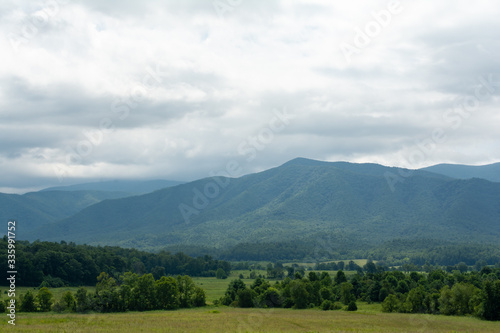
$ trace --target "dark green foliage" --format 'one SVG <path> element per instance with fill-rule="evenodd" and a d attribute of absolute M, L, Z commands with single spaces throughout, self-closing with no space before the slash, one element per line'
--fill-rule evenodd
<path fill-rule="evenodd" d="M 342 304 L 350 311 L 356 311 L 356 300 L 362 300 L 382 303 L 382 312 L 395 312 L 458 315 L 473 315 L 490 320 L 498 320 L 500 307 L 500 267 L 496 268 L 488 267 L 488 271 L 462 273 L 458 270 L 450 273 L 440 270 L 435 270 L 427 274 L 412 272 L 405 274 L 399 271 L 382 271 L 375 265 L 376 273 L 361 275 L 355 274 L 348 280 L 342 271 L 337 272 L 338 280 L 343 282 L 339 285 L 328 282 L 327 273 L 307 275 L 313 279 L 304 278 L 292 280 L 288 277 L 272 286 L 269 282 L 261 278 L 255 280 L 248 289 L 241 280 L 232 280 L 225 295 L 221 300 L 222 304 L 244 307 L 278 307 L 302 309 L 314 307 L 318 307 L 324 310 L 334 310 L 342 308 Z M 441 285 L 439 289 L 434 288 Z"/>
<path fill-rule="evenodd" d="M 218 268 L 216 272 L 216 278 L 219 279 L 225 279 L 227 278 L 227 274 L 226 273 L 222 268 Z"/>
<path fill-rule="evenodd" d="M 400 311 L 400 302 L 396 296 L 397 295 L 392 294 L 390 295 L 388 295 L 382 303 L 382 311 L 385 312 L 396 312 Z"/>
<path fill-rule="evenodd" d="M 357 311 L 357 306 L 355 301 L 353 300 L 351 301 L 350 301 L 347 307 L 347 311 Z"/>
<path fill-rule="evenodd" d="M 89 310 L 90 310 L 91 303 L 86 289 L 83 287 L 81 287 L 77 290 L 75 299 L 76 301 L 76 310 L 77 312 L 81 312 L 83 313 Z"/>
<path fill-rule="evenodd" d="M 37 294 L 36 299 L 38 302 L 40 309 L 40 311 L 45 312 L 50 311 L 53 303 L 53 296 L 51 292 L 45 287 L 44 287 L 39 290 Z"/>
<path fill-rule="evenodd" d="M 300 309 L 304 309 L 308 307 L 309 301 L 309 294 L 306 288 L 305 283 L 299 280 L 296 280 L 291 283 L 291 298 L 294 304 L 293 308 Z"/>
<path fill-rule="evenodd" d="M 500 320 L 500 280 L 496 280 L 495 282 L 487 281 L 484 283 L 482 300 L 479 311 L 479 316 L 487 320 L 493 320 L 497 321 Z"/>
<path fill-rule="evenodd" d="M 333 304 L 330 300 L 324 300 L 321 304 L 321 306 L 320 306 L 322 310 L 326 311 L 328 310 L 332 310 Z"/>
<path fill-rule="evenodd" d="M 187 274 L 191 276 L 215 276 L 217 270 L 222 275 L 230 274 L 230 265 L 227 261 L 215 260 L 208 256 L 193 258 L 181 253 L 173 254 L 163 251 L 156 254 L 130 249 L 124 249 L 117 247 L 95 247 L 62 242 L 61 243 L 16 241 L 16 252 L 18 271 L 16 282 L 18 286 L 61 287 L 67 285 L 91 285 L 95 283 L 95 278 L 100 272 L 104 272 L 116 279 L 121 274 L 128 271 L 133 271 L 140 274 L 152 272 L 153 276 L 157 279 L 164 275 Z M 0 258 L 6 262 L 7 248 L 7 238 L 5 237 L 0 240 Z M 7 285 L 6 270 L 0 273 L 1 280 L 0 285 Z"/>
<path fill-rule="evenodd" d="M 159 280 L 156 281 L 156 297 L 158 308 L 170 310 L 176 309 L 180 306 L 179 293 L 178 283 L 175 278 L 171 277 L 162 276 Z"/>
<path fill-rule="evenodd" d="M 243 289 L 238 291 L 237 298 L 238 306 L 244 308 L 249 308 L 254 307 L 255 303 L 255 299 L 257 295 L 257 294 L 254 290 L 250 289 Z"/>
<path fill-rule="evenodd" d="M 195 307 L 201 307 L 206 305 L 206 294 L 204 290 L 200 287 L 195 287 L 194 290 L 194 292 L 192 296 L 192 306 Z"/>
<path fill-rule="evenodd" d="M 38 309 L 37 308 L 35 304 L 35 297 L 31 291 L 27 291 L 25 295 L 21 298 L 21 302 L 20 311 L 25 312 L 34 312 Z"/>
<path fill-rule="evenodd" d="M 239 291 L 247 289 L 245 283 L 240 279 L 236 279 L 238 280 L 232 280 L 229 285 L 225 293 L 225 295 L 221 300 L 221 304 L 225 305 L 229 305 L 236 300 L 237 294 L 238 296 Z"/>

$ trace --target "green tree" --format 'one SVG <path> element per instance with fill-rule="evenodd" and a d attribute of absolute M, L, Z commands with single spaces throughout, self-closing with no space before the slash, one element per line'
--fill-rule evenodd
<path fill-rule="evenodd" d="M 196 307 L 201 307 L 206 305 L 206 294 L 204 290 L 200 287 L 195 287 L 195 289 L 192 298 L 192 305 Z"/>
<path fill-rule="evenodd" d="M 293 308 L 300 309 L 306 309 L 309 303 L 309 294 L 303 282 L 299 280 L 294 280 L 291 285 L 291 297 L 294 304 Z"/>
<path fill-rule="evenodd" d="M 382 303 L 382 311 L 385 312 L 398 312 L 400 308 L 400 302 L 398 298 L 393 294 L 389 294 Z"/>
<path fill-rule="evenodd" d="M 192 297 L 195 291 L 195 285 L 193 281 L 190 277 L 186 275 L 182 276 L 179 275 L 177 278 L 179 289 L 179 293 L 180 307 L 184 308 L 188 308 L 192 306 Z"/>
<path fill-rule="evenodd" d="M 352 295 L 353 286 L 351 283 L 345 282 L 341 284 L 340 289 L 340 300 L 343 304 L 348 305 L 351 301 L 355 300 L 355 298 L 353 294 Z"/>
<path fill-rule="evenodd" d="M 272 308 L 281 306 L 283 302 L 282 297 L 281 297 L 279 292 L 276 288 L 270 287 L 269 286 L 260 296 L 260 302 L 263 307 Z"/>
<path fill-rule="evenodd" d="M 216 272 L 216 278 L 219 279 L 225 279 L 227 278 L 227 274 L 226 273 L 222 268 L 218 268 Z"/>
<path fill-rule="evenodd" d="M 51 311 L 51 307 L 53 303 L 53 296 L 49 289 L 45 287 L 42 287 L 38 292 L 36 298 L 40 306 L 40 310 L 43 312 Z"/>
<path fill-rule="evenodd" d="M 335 279 L 334 277 L 335 284 L 340 285 L 345 282 L 347 282 L 347 279 L 344 272 L 341 270 L 339 270 L 336 274 Z"/>
<path fill-rule="evenodd" d="M 355 300 L 351 300 L 348 305 L 347 310 L 348 311 L 355 311 L 357 310 L 357 306 Z"/>
<path fill-rule="evenodd" d="M 237 295 L 240 290 L 242 290 L 246 289 L 246 286 L 244 282 L 240 279 L 235 279 L 237 280 L 232 280 L 228 286 L 228 287 L 223 298 L 221 299 L 221 303 L 224 305 L 229 305 L 234 301 L 236 300 Z"/>
<path fill-rule="evenodd" d="M 411 290 L 410 291 L 404 303 L 404 305 L 405 311 L 411 313 L 417 313 L 424 312 L 426 308 L 424 305 L 425 293 L 421 286 L 416 288 Z"/>
<path fill-rule="evenodd" d="M 239 290 L 237 297 L 238 306 L 244 308 L 249 308 L 254 307 L 255 301 L 257 294 L 254 290 L 250 289 L 242 289 L 244 290 Z"/>
<path fill-rule="evenodd" d="M 25 312 L 34 312 L 38 309 L 36 309 L 35 301 L 35 297 L 32 292 L 28 290 L 24 296 L 23 298 L 22 296 L 21 302 L 20 311 Z"/>
<path fill-rule="evenodd" d="M 139 277 L 137 281 L 136 285 L 132 290 L 132 297 L 134 301 L 134 308 L 139 311 L 143 311 L 150 310 L 156 308 L 155 289 L 155 283 L 153 275 L 151 274 L 145 274 Z"/>
<path fill-rule="evenodd" d="M 482 293 L 482 301 L 479 310 L 479 316 L 484 319 L 489 320 L 495 321 L 500 320 L 500 280 L 493 282 L 489 281 L 485 281 Z"/>
<path fill-rule="evenodd" d="M 90 309 L 90 302 L 87 291 L 84 287 L 79 287 L 76 293 L 76 311 L 79 312 L 85 312 Z"/>
<path fill-rule="evenodd" d="M 158 304 L 159 308 L 164 309 L 173 310 L 178 308 L 180 304 L 178 283 L 175 278 L 171 277 L 162 276 L 161 279 L 155 282 L 156 286 L 156 297 Z"/>
<path fill-rule="evenodd" d="M 61 301 L 63 305 L 64 303 L 65 309 L 72 311 L 75 311 L 76 309 L 76 302 L 74 297 L 71 291 L 66 291 L 62 296 Z"/>

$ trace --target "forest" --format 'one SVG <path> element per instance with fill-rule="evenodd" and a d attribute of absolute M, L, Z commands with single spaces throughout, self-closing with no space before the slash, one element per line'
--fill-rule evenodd
<path fill-rule="evenodd" d="M 231 267 L 229 261 L 215 260 L 208 256 L 194 258 L 181 253 L 172 254 L 168 252 L 150 253 L 133 249 L 127 249 L 118 247 L 78 245 L 74 243 L 38 242 L 16 241 L 16 249 L 17 285 L 22 286 L 62 287 L 67 285 L 71 286 L 94 285 L 99 274 L 103 272 L 116 279 L 124 273 L 129 271 L 140 275 L 151 273 L 155 279 L 159 279 L 163 276 L 170 275 L 215 276 L 219 268 L 229 274 Z M 0 240 L 0 260 L 7 263 L 7 236 Z M 0 285 L 7 285 L 7 280 L 2 276 Z"/>
<path fill-rule="evenodd" d="M 262 278 L 256 278 L 249 287 L 240 279 L 232 280 L 222 298 L 215 303 L 245 308 L 258 307 L 278 307 L 300 309 L 319 307 L 323 310 L 338 310 L 357 311 L 356 301 L 381 303 L 383 312 L 418 313 L 452 315 L 473 315 L 486 320 L 500 320 L 500 267 L 493 268 L 489 266 L 482 267 L 480 271 L 467 271 L 454 270 L 450 273 L 437 269 L 428 273 L 412 272 L 406 274 L 400 271 L 385 271 L 385 268 L 370 262 L 355 274 L 348 278 L 344 271 L 340 270 L 333 277 L 327 272 L 320 273 L 312 271 L 305 274 L 303 270 L 297 270 L 282 280 L 273 282 Z"/>

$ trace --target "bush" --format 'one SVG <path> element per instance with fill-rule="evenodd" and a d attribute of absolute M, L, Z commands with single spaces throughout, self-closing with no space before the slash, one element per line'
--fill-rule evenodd
<path fill-rule="evenodd" d="M 332 310 L 341 310 L 343 306 L 341 302 L 334 302 L 332 306 Z"/>
<path fill-rule="evenodd" d="M 347 311 L 355 311 L 357 310 L 357 306 L 355 301 L 350 301 L 350 302 L 347 307 Z"/>
<path fill-rule="evenodd" d="M 389 294 L 382 303 L 382 311 L 385 312 L 395 312 L 399 311 L 400 307 L 400 302 L 397 297 L 393 294 Z"/>
<path fill-rule="evenodd" d="M 328 310 L 332 310 L 333 305 L 331 301 L 330 300 L 326 300 L 322 302 L 321 306 L 320 306 L 322 310 L 326 311 Z"/>

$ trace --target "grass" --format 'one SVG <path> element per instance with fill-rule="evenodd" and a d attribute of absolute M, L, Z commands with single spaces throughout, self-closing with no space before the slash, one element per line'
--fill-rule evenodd
<path fill-rule="evenodd" d="M 500 323 L 483 321 L 474 318 L 387 313 L 380 313 L 373 305 L 361 304 L 358 312 L 335 311 L 276 309 L 244 309 L 225 307 L 210 307 L 172 311 L 135 312 L 111 314 L 56 314 L 52 313 L 18 314 L 15 327 L 9 327 L 6 315 L 0 319 L 0 331 L 33 332 L 151 332 L 376 332 L 500 332 Z"/>
<path fill-rule="evenodd" d="M 251 271 L 245 270 L 236 270 L 231 272 L 230 276 L 226 279 L 217 279 L 213 277 L 194 277 L 192 278 L 196 285 L 204 289 L 206 293 L 207 304 L 213 304 L 213 301 L 222 297 L 227 289 L 230 282 L 235 279 L 238 279 L 240 274 L 243 274 L 244 278 L 243 280 L 248 287 L 253 283 L 254 279 L 247 279 Z M 254 270 L 258 277 L 259 273 L 264 276 L 266 275 L 266 271 L 262 270 Z"/>

